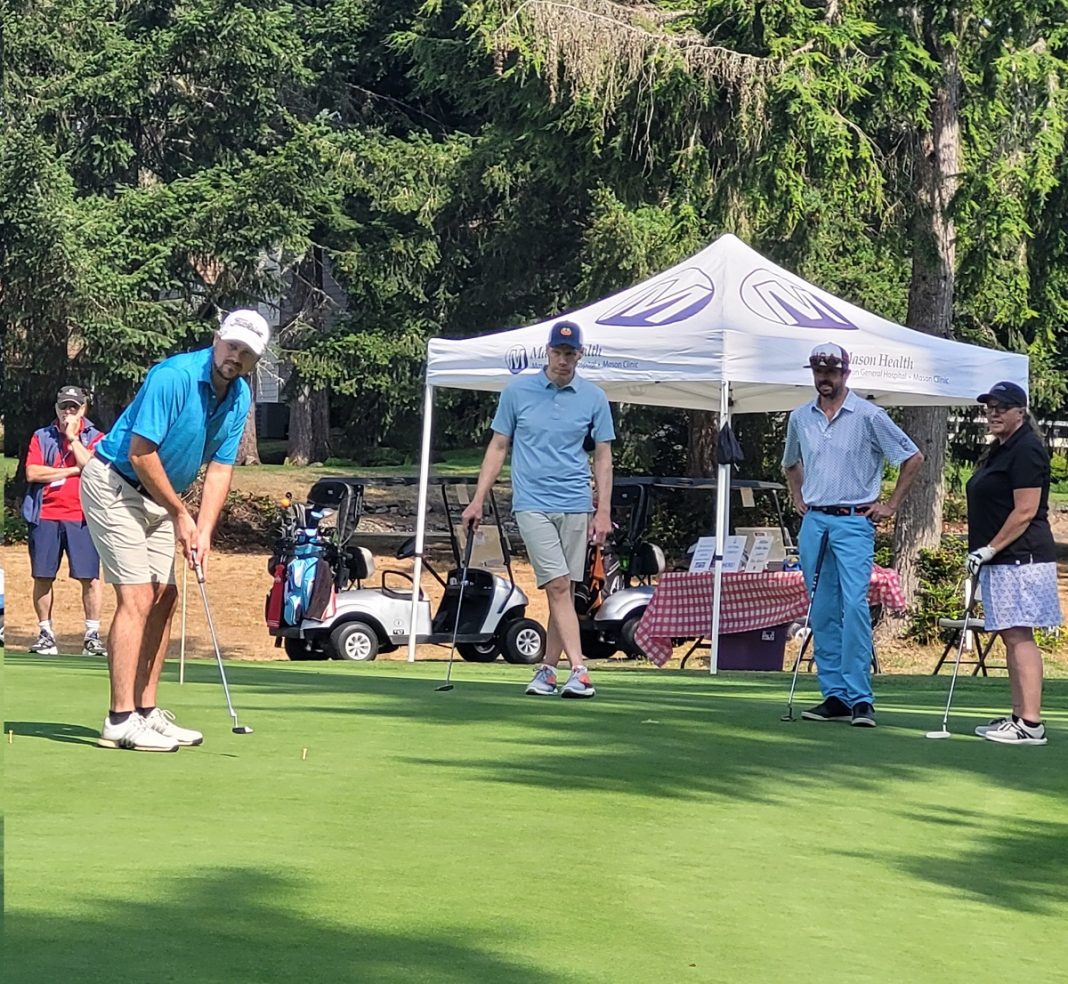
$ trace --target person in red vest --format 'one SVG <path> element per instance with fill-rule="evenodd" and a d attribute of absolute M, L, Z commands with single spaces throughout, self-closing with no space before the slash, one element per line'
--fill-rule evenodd
<path fill-rule="evenodd" d="M 29 527 L 28 543 L 33 581 L 33 601 L 39 623 L 39 635 L 28 651 L 52 656 L 58 653 L 52 620 L 53 586 L 63 554 L 67 555 L 70 576 L 81 583 L 85 625 L 82 655 L 106 656 L 106 648 L 100 636 L 101 590 L 99 557 L 86 525 L 80 501 L 80 477 L 82 469 L 92 456 L 94 446 L 105 436 L 86 416 L 88 396 L 80 387 L 69 385 L 59 389 L 56 400 L 56 419 L 33 434 L 26 458 L 26 476 L 28 488 L 23 504 L 22 514 Z"/>

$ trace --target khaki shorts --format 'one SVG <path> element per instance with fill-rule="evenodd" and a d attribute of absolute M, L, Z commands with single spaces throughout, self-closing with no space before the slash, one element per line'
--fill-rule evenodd
<path fill-rule="evenodd" d="M 137 491 L 100 460 L 94 456 L 82 470 L 80 485 L 81 504 L 86 522 L 102 562 L 105 581 L 110 584 L 174 583 L 175 545 L 173 522 L 165 509 Z"/>
<path fill-rule="evenodd" d="M 514 514 L 531 563 L 535 573 L 537 587 L 542 587 L 550 580 L 566 575 L 573 581 L 583 581 L 588 538 L 589 515 L 585 513 L 547 513 L 532 511 L 519 511 Z"/>

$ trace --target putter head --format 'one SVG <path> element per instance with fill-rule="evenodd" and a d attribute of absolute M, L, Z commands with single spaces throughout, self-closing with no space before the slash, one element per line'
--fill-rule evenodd
<path fill-rule="evenodd" d="M 787 713 L 781 716 L 780 720 L 784 722 L 791 722 L 795 720 L 791 709 Z"/>
<path fill-rule="evenodd" d="M 454 689 L 454 685 L 450 683 L 435 687 L 435 691 L 438 692 L 450 691 Z"/>
<path fill-rule="evenodd" d="M 231 729 L 234 734 L 239 734 L 241 735 L 254 733 L 252 727 L 248 726 L 236 726 Z"/>
<path fill-rule="evenodd" d="M 947 739 L 951 737 L 951 734 L 946 728 L 928 732 L 925 734 L 925 738 L 934 740 Z"/>

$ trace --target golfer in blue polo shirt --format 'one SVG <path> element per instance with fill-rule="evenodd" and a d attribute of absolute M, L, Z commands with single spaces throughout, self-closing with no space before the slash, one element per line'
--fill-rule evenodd
<path fill-rule="evenodd" d="M 539 587 L 545 590 L 550 614 L 545 655 L 526 691 L 527 695 L 589 698 L 596 695 L 583 660 L 578 621 L 572 596 L 573 582 L 581 581 L 588 542 L 603 543 L 611 529 L 612 466 L 611 443 L 615 436 L 608 402 L 603 389 L 577 375 L 576 367 L 583 354 L 581 328 L 572 321 L 560 321 L 552 327 L 547 344 L 547 365 L 540 371 L 519 376 L 503 390 L 492 426 L 494 432 L 484 457 L 475 493 L 461 520 L 473 531 L 482 518 L 484 499 L 496 479 L 511 448 L 513 510 Z M 561 691 L 557 689 L 556 666 L 565 654 L 572 670 Z M 593 441 L 593 472 L 599 502 L 594 512 L 589 457 L 584 446 L 588 437 Z"/>
<path fill-rule="evenodd" d="M 204 737 L 198 731 L 178 726 L 170 713 L 157 706 L 156 693 L 167 650 L 177 594 L 174 584 L 175 542 L 188 562 L 195 556 L 203 568 L 208 559 L 214 527 L 230 487 L 232 473 L 252 396 L 246 379 L 267 347 L 270 327 L 255 310 L 237 310 L 226 316 L 209 348 L 174 356 L 153 367 L 130 405 L 124 411 L 82 472 L 81 499 L 84 515 L 103 564 L 105 581 L 115 586 L 117 604 L 108 640 L 111 703 L 98 740 L 99 746 L 147 751 L 176 751 L 182 745 L 200 745 Z M 195 479 L 202 464 L 207 464 L 200 506 L 195 520 L 180 496 Z"/>
<path fill-rule="evenodd" d="M 845 386 L 850 374 L 849 353 L 837 343 L 824 343 L 811 351 L 809 363 L 818 397 L 791 412 L 782 462 L 795 507 L 803 516 L 799 540 L 801 562 L 812 598 L 810 615 L 818 677 L 824 701 L 801 715 L 806 720 L 850 722 L 853 726 L 876 726 L 871 679 L 872 634 L 868 597 L 874 550 L 874 524 L 895 514 L 925 459 L 910 438 L 891 420 L 885 410 L 857 396 Z M 886 460 L 901 467 L 895 487 L 885 502 L 880 501 L 884 464 Z M 815 592 L 813 586 L 823 535 L 828 539 Z"/>

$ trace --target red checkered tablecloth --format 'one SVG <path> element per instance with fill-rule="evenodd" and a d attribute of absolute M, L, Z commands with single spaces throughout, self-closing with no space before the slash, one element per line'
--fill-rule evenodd
<path fill-rule="evenodd" d="M 675 572 L 662 575 L 647 609 L 636 630 L 635 641 L 654 664 L 661 667 L 672 655 L 672 639 L 706 637 L 710 628 L 714 588 L 714 572 Z M 808 594 L 801 571 L 753 573 L 724 573 L 720 633 L 730 634 L 779 625 L 804 618 L 808 607 Z M 868 603 L 894 610 L 905 609 L 905 601 L 896 571 L 875 566 L 872 573 Z"/>

